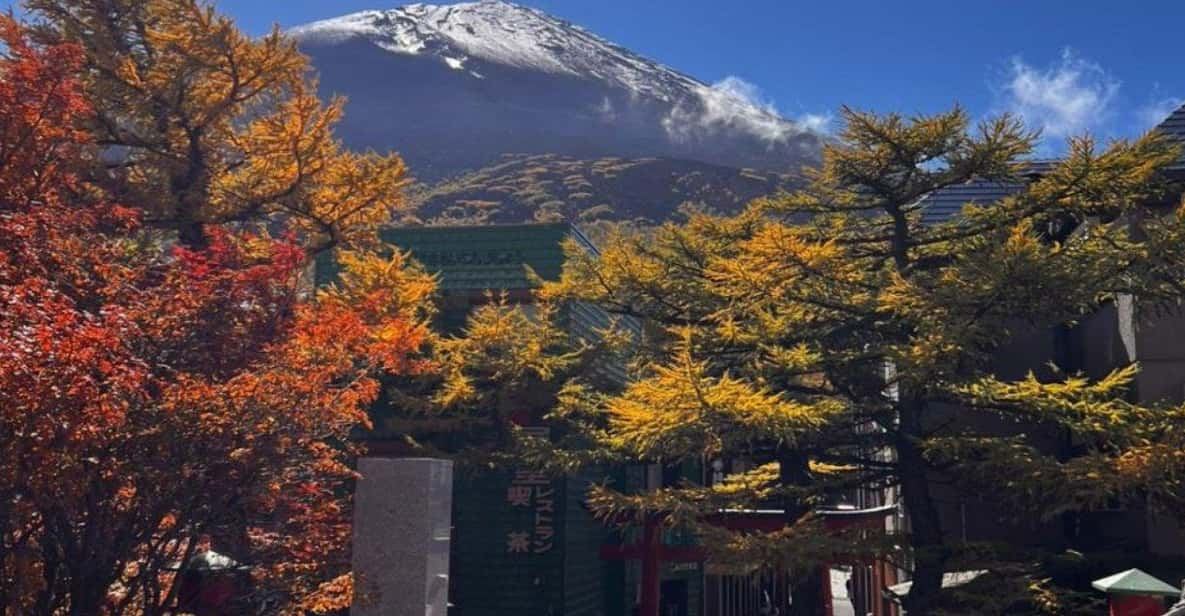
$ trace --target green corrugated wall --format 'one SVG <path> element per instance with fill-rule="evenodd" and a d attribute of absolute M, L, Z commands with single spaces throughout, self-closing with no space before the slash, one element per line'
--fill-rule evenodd
<path fill-rule="evenodd" d="M 617 616 L 621 613 L 622 564 L 602 561 L 598 553 L 609 532 L 593 518 L 582 504 L 588 479 L 572 477 L 552 480 L 555 491 L 555 547 L 545 554 L 525 554 L 508 552 L 508 534 L 533 528 L 533 509 L 508 504 L 507 491 L 513 480 L 512 472 L 488 472 L 458 476 L 454 486 L 454 528 L 450 586 L 451 616 Z M 571 226 L 563 224 L 466 227 L 432 227 L 387 229 L 381 235 L 386 242 L 409 252 L 430 271 L 440 274 L 440 288 L 445 295 L 485 290 L 510 290 L 530 288 L 526 265 L 543 279 L 558 280 L 564 260 L 562 242 L 571 236 L 591 250 L 591 246 Z M 565 311 L 566 326 L 577 336 L 586 336 L 609 321 L 602 310 L 583 306 Z M 442 325 L 452 328 L 462 325 L 467 306 L 445 303 Z"/>

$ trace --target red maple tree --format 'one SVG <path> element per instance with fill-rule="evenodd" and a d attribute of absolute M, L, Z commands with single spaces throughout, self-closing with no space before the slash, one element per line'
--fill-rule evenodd
<path fill-rule="evenodd" d="M 207 241 L 199 248 L 172 246 L 157 232 L 140 225 L 141 212 L 121 206 L 73 173 L 103 154 L 83 128 L 90 112 L 76 78 L 83 54 L 72 45 L 34 46 L 11 16 L 0 21 L 0 235 L 0 608 L 7 614 L 152 614 L 175 610 L 184 584 L 176 583 L 201 551 L 217 550 L 240 564 L 248 580 L 238 599 L 279 612 L 340 606 L 348 590 L 349 484 L 352 480 L 350 431 L 367 423 L 366 409 L 378 394 L 376 372 L 415 373 L 428 368 L 420 352 L 429 335 L 425 309 L 433 282 L 394 259 L 362 254 L 348 261 L 338 286 L 313 294 L 303 282 L 307 253 L 292 240 L 255 236 L 219 226 L 206 227 Z"/>

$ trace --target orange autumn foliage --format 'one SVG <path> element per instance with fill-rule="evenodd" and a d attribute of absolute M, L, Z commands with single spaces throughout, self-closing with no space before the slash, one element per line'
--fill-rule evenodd
<path fill-rule="evenodd" d="M 296 613 L 305 607 L 342 605 L 347 589 L 351 464 L 350 432 L 367 424 L 366 410 L 378 394 L 378 371 L 412 374 L 431 368 L 423 358 L 432 280 L 395 258 L 356 257 L 337 286 L 310 297 L 304 281 L 306 250 L 294 232 L 274 239 L 231 227 L 207 226 L 201 246 L 167 246 L 143 225 L 144 209 L 117 205 L 101 190 L 77 177 L 93 166 L 92 112 L 75 72 L 84 64 L 84 52 L 72 44 L 31 46 L 18 23 L 0 16 L 0 37 L 7 52 L 0 60 L 0 612 L 7 614 L 158 614 L 176 611 L 180 585 L 173 583 L 199 550 L 216 549 L 249 569 L 251 591 L 238 597 L 244 608 Z"/>
<path fill-rule="evenodd" d="M 44 40 L 73 42 L 83 50 L 82 86 L 95 111 L 87 124 L 110 155 L 97 158 L 87 171 L 88 178 L 110 190 L 122 201 L 145 211 L 144 223 L 173 232 L 186 244 L 202 245 L 204 224 L 283 222 L 311 247 L 350 245 L 373 239 L 373 229 L 389 220 L 392 212 L 407 208 L 400 190 L 406 183 L 404 162 L 396 155 L 344 150 L 332 131 L 343 114 L 344 99 L 321 102 L 308 60 L 277 30 L 256 39 L 240 31 L 230 18 L 217 13 L 207 0 L 28 0 L 27 5 L 44 24 L 39 33 Z"/>

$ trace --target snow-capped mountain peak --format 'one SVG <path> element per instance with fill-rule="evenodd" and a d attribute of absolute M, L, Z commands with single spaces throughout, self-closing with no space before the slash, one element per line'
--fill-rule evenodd
<path fill-rule="evenodd" d="M 447 5 L 413 4 L 394 9 L 365 11 L 296 27 L 289 31 L 320 72 L 323 92 L 346 94 L 349 101 L 342 129 L 350 146 L 399 149 L 424 172 L 449 173 L 483 164 L 500 152 L 531 152 L 585 156 L 658 156 L 689 159 L 730 166 L 788 170 L 817 157 L 819 137 L 725 81 L 714 87 L 602 38 L 578 26 L 534 9 L 498 0 L 485 0 Z"/>
<path fill-rule="evenodd" d="M 413 4 L 386 11 L 365 11 L 293 28 L 289 33 L 302 42 L 335 42 L 356 37 L 364 38 L 393 53 L 413 55 L 433 54 L 455 70 L 464 70 L 472 59 L 525 69 L 598 80 L 665 101 L 672 101 L 687 91 L 707 86 L 674 70 L 633 53 L 566 21 L 555 18 L 535 9 L 497 0 L 484 0 L 450 5 Z"/>

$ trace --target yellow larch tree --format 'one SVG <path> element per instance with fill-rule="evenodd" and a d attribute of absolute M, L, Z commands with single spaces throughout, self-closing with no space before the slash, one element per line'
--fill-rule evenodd
<path fill-rule="evenodd" d="M 1072 325 L 1126 296 L 1145 302 L 1181 301 L 1185 214 L 1163 171 L 1178 159 L 1179 148 L 1154 134 L 1101 147 L 1088 137 L 1070 140 L 1065 158 L 1033 180 L 1028 160 L 1037 136 L 1009 116 L 971 126 L 965 112 L 956 110 L 931 116 L 878 115 L 844 110 L 845 128 L 826 146 L 823 164 L 797 193 L 759 200 L 737 216 L 693 215 L 689 221 L 611 240 L 598 257 L 573 252 L 563 280 L 546 291 L 551 297 L 594 302 L 643 320 L 650 331 L 666 332 L 648 340 L 633 381 L 621 394 L 585 396 L 585 414 L 600 417 L 599 446 L 650 464 L 744 458 L 756 469 L 709 488 L 679 485 L 643 495 L 626 495 L 605 487 L 593 490 L 591 505 L 608 517 L 657 511 L 700 532 L 717 561 L 789 569 L 796 577 L 789 614 L 816 616 L 819 565 L 841 554 L 878 554 L 899 564 L 911 574 L 912 588 L 903 601 L 910 614 L 963 613 L 977 601 L 1052 605 L 1039 555 L 1017 543 L 952 542 L 950 520 L 941 515 L 938 482 L 967 495 L 991 494 L 993 505 L 1018 520 L 1047 521 L 1125 499 L 1172 509 L 1182 502 L 1181 407 L 1154 402 L 1134 403 L 1130 394 L 1137 367 L 1121 365 L 1108 375 L 1092 378 L 1043 364 L 1058 357 L 1013 355 L 1009 345 Z M 813 511 L 859 491 L 897 497 L 910 522 L 904 536 L 825 536 Z M 927 194 L 970 181 L 1005 182 L 1018 187 L 1011 196 L 942 221 L 923 218 Z M 775 503 L 785 511 L 786 530 L 764 536 L 724 533 L 711 522 L 723 511 L 763 508 Z M 944 572 L 991 567 L 994 592 L 967 600 L 941 590 Z M 997 368 L 1034 362 L 1028 377 L 1005 376 Z M 1045 434 L 1059 435 L 1073 450 L 1042 445 Z M 1044 598 L 1025 597 L 1030 583 Z"/>
<path fill-rule="evenodd" d="M 333 127 L 342 115 L 344 99 L 321 103 L 308 61 L 278 29 L 257 39 L 246 35 L 232 21 L 201 0 L 31 0 L 26 4 L 42 23 L 42 38 L 79 44 L 85 52 L 85 90 L 95 109 L 94 130 L 99 147 L 90 177 L 123 202 L 145 210 L 148 223 L 171 230 L 187 245 L 203 244 L 202 225 L 283 220 L 301 232 L 309 246 L 316 249 L 370 238 L 370 232 L 405 205 L 401 191 L 406 181 L 404 164 L 397 155 L 347 152 L 334 136 Z"/>

